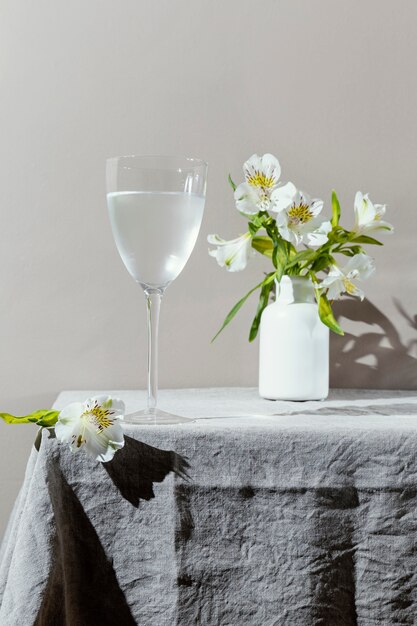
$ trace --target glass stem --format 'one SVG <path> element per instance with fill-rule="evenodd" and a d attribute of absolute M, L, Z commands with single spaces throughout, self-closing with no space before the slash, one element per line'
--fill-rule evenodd
<path fill-rule="evenodd" d="M 159 323 L 160 305 L 163 293 L 160 289 L 149 289 L 145 291 L 147 307 L 148 344 L 147 373 L 148 407 L 149 413 L 154 413 L 157 405 L 158 379 L 158 333 Z"/>

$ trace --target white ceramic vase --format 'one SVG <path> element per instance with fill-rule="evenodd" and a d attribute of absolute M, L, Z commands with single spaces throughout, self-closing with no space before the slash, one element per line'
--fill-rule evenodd
<path fill-rule="evenodd" d="M 259 394 L 265 399 L 302 401 L 307 400 L 320 400 L 327 397 L 329 389 L 329 329 L 320 320 L 312 282 L 306 278 L 295 276 L 283 276 L 281 282 L 277 284 L 277 292 L 276 301 L 266 307 L 261 317 L 260 335 Z"/>

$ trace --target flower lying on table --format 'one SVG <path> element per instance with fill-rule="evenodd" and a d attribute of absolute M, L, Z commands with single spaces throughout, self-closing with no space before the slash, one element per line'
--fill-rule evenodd
<path fill-rule="evenodd" d="M 108 396 L 97 396 L 87 399 L 83 402 L 76 402 L 70 404 L 60 411 L 50 410 L 40 410 L 23 417 L 18 417 L 5 413 L 0 413 L 0 417 L 8 424 L 29 423 L 34 423 L 42 428 L 54 429 L 56 437 L 60 442 L 69 444 L 70 450 L 74 453 L 83 448 L 98 461 L 105 462 L 110 461 L 118 450 L 124 446 L 124 436 L 121 422 L 124 418 L 125 404 L 119 399 Z"/>

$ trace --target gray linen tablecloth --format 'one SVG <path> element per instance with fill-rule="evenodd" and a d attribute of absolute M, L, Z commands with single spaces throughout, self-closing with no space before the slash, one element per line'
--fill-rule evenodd
<path fill-rule="evenodd" d="M 204 389 L 161 392 L 161 407 L 199 420 L 174 427 L 126 426 L 126 445 L 109 464 L 97 464 L 83 453 L 75 455 L 44 433 L 40 450 L 30 455 L 25 480 L 11 518 L 0 555 L 0 626 L 120 626 L 134 624 L 142 626 L 241 626 L 417 624 L 417 393 L 334 390 L 327 401 L 299 403 L 263 401 L 253 389 Z M 144 393 L 112 392 L 125 400 L 129 412 L 144 403 Z M 61 408 L 71 401 L 86 399 L 88 392 L 62 392 L 55 406 Z"/>

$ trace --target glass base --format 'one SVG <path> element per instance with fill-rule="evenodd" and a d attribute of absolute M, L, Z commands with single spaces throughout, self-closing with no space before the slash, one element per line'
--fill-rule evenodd
<path fill-rule="evenodd" d="M 146 409 L 129 414 L 124 417 L 124 422 L 130 424 L 153 425 L 166 425 L 193 422 L 193 419 L 182 416 L 179 416 L 156 408 L 154 409 Z"/>

